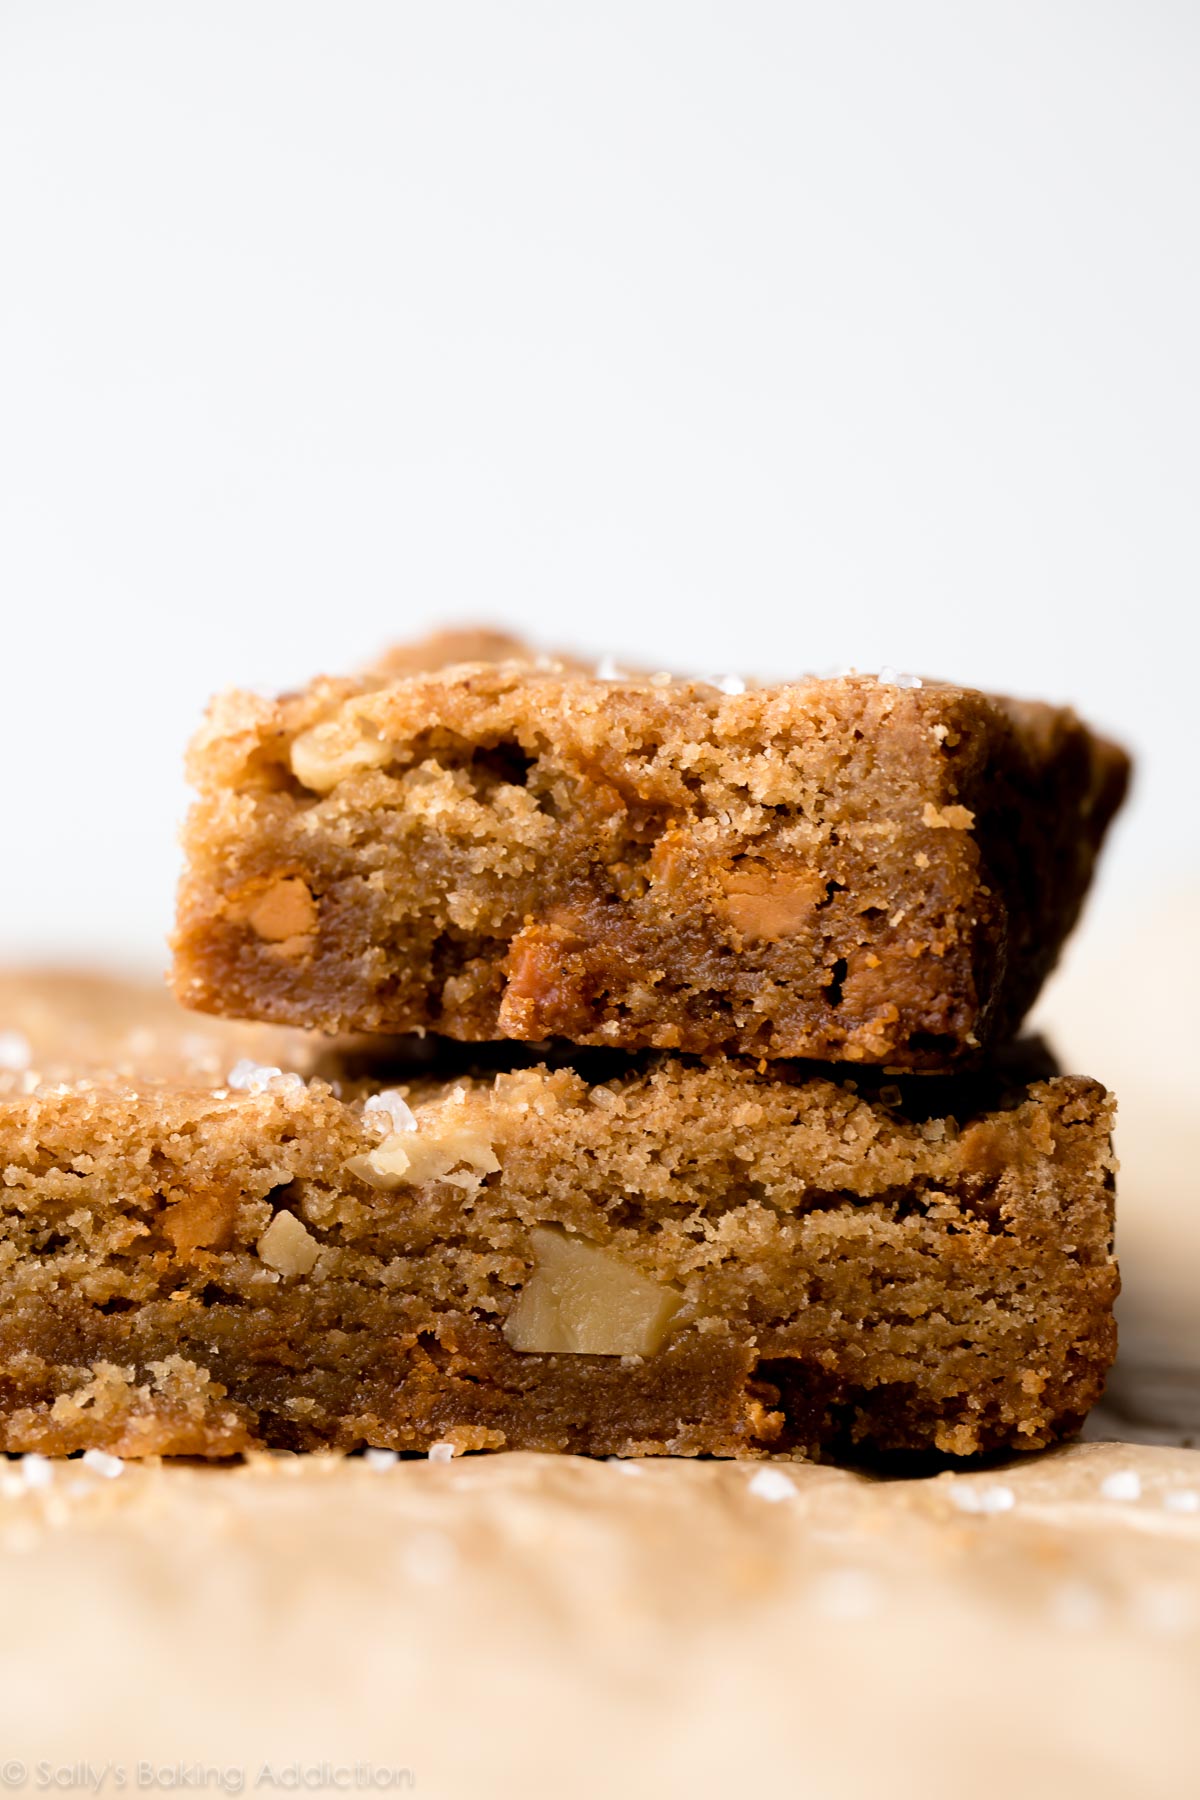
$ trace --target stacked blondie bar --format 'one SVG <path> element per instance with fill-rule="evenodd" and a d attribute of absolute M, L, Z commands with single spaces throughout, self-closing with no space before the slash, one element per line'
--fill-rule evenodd
<path fill-rule="evenodd" d="M 273 702 L 238 693 L 217 701 L 191 752 L 195 786 L 175 943 L 174 991 L 192 1014 L 106 991 L 82 1006 L 12 982 L 0 995 L 13 1069 L 0 1080 L 4 1229 L 0 1282 L 0 1447 L 228 1455 L 256 1446 L 570 1450 L 603 1454 L 817 1455 L 1039 1447 L 1076 1428 L 1101 1390 L 1114 1350 L 1112 1099 L 1096 1081 L 1058 1074 L 1015 1034 L 1078 913 L 1128 762 L 1066 711 L 921 681 L 854 675 L 760 687 L 635 675 L 542 657 L 493 634 L 451 634 Z"/>

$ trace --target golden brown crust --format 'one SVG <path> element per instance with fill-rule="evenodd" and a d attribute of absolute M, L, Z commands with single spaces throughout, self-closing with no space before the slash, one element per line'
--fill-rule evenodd
<path fill-rule="evenodd" d="M 465 1039 L 565 1037 L 578 1043 L 808 1057 L 939 1069 L 969 1061 L 1016 1029 L 1078 912 L 1106 826 L 1124 791 L 1128 761 L 1064 710 L 1006 702 L 942 684 L 903 688 L 862 676 L 726 693 L 706 683 L 631 676 L 605 681 L 570 664 L 523 656 L 442 666 L 453 648 L 439 641 L 350 681 L 323 681 L 274 703 L 234 694 L 218 702 L 193 747 L 189 768 L 201 795 L 190 818 L 175 945 L 175 990 L 189 1007 L 332 1030 L 435 1030 Z"/>
<path fill-rule="evenodd" d="M 223 1455 L 254 1446 L 420 1449 L 446 1438 L 464 1447 L 726 1455 L 792 1451 L 1036 1448 L 1075 1428 L 1098 1395 L 1114 1351 L 1110 1099 L 1094 1081 L 1061 1077 L 990 1096 L 962 1081 L 852 1084 L 738 1063 L 664 1057 L 585 1074 L 539 1064 L 450 1079 L 424 1071 L 402 1084 L 416 1125 L 410 1132 L 398 1093 L 381 1110 L 362 1081 L 310 1079 L 286 1071 L 287 1034 L 273 1034 L 281 1066 L 213 1077 L 211 1035 L 193 1068 L 159 1012 L 157 1049 L 141 1075 L 128 1061 L 136 1008 L 116 995 L 115 1066 L 107 1073 L 98 1027 L 86 1073 L 72 1080 L 59 1052 L 52 1081 L 34 1066 L 0 1076 L 3 1262 L 0 1266 L 0 1447 Z M 615 1263 L 673 1294 L 662 1346 L 645 1355 L 529 1353 L 509 1343 L 504 1326 L 538 1270 L 535 1233 L 549 1229 L 604 1251 Z"/>

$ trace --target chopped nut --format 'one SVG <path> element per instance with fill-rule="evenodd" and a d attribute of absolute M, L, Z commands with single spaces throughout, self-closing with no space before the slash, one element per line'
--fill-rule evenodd
<path fill-rule="evenodd" d="M 292 744 L 290 761 L 293 773 L 304 787 L 321 794 L 326 793 L 348 776 L 367 769 L 383 766 L 392 759 L 393 749 L 389 743 L 379 738 L 373 725 L 361 718 L 350 715 L 327 720 L 300 734 Z"/>
<path fill-rule="evenodd" d="M 504 1326 L 504 1334 L 511 1347 L 522 1352 L 606 1355 L 651 1355 L 662 1345 L 682 1302 L 678 1291 L 643 1274 L 610 1251 L 555 1228 L 540 1227 L 530 1233 L 536 1264 Z"/>
<path fill-rule="evenodd" d="M 745 938 L 751 941 L 769 941 L 795 934 L 810 921 L 817 903 L 825 895 L 825 883 L 812 871 L 773 868 L 764 863 L 746 860 L 722 875 L 723 896 L 717 903 L 717 911 Z"/>
<path fill-rule="evenodd" d="M 285 1275 L 305 1275 L 311 1272 L 318 1258 L 320 1247 L 301 1221 L 288 1211 L 277 1212 L 257 1242 L 258 1253 L 263 1263 Z"/>
<path fill-rule="evenodd" d="M 391 1133 L 373 1151 L 351 1158 L 345 1166 L 350 1173 L 374 1187 L 389 1191 L 403 1185 L 415 1185 L 444 1178 L 459 1186 L 475 1186 L 481 1175 L 498 1171 L 501 1166 L 487 1137 L 478 1126 L 467 1121 L 445 1122 L 438 1118 L 425 1130 L 411 1127 Z M 465 1164 L 472 1173 L 452 1173 Z"/>
<path fill-rule="evenodd" d="M 961 805 L 949 805 L 939 809 L 929 802 L 925 802 L 921 820 L 928 828 L 941 829 L 971 830 L 974 826 L 975 816 L 971 810 Z"/>

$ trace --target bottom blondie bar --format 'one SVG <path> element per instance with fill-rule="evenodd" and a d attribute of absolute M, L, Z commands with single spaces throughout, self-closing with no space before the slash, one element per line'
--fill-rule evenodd
<path fill-rule="evenodd" d="M 979 1082 L 834 1078 L 752 1063 L 607 1056 L 451 1074 L 432 1064 L 370 1084 L 348 1062 L 317 1067 L 294 1034 L 258 1032 L 252 1061 L 237 1033 L 112 989 L 113 1034 L 95 1025 L 106 990 L 90 989 L 91 1025 L 72 1027 L 70 983 L 42 1007 L 31 1035 L 28 985 L 8 981 L 0 995 L 0 1449 L 226 1456 L 254 1448 L 516 1448 L 622 1454 L 756 1454 L 1037 1448 L 1075 1429 L 1099 1394 L 1115 1348 L 1110 1096 L 1094 1081 L 1062 1076 L 987 1092 Z"/>

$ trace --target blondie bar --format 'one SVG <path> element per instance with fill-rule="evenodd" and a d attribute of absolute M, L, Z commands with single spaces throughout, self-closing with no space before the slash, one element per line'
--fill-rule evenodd
<path fill-rule="evenodd" d="M 1128 760 L 1063 709 L 999 700 L 968 689 L 851 676 L 762 687 L 598 673 L 533 655 L 501 637 L 447 635 L 392 657 L 358 679 L 324 681 L 274 702 L 234 693 L 217 702 L 190 753 L 199 798 L 190 816 L 175 943 L 175 991 L 190 1008 L 337 1031 L 432 1031 L 464 1039 L 540 1039 L 945 1069 L 975 1060 L 1019 1025 L 1078 913 L 1105 830 L 1126 786 Z"/>
<path fill-rule="evenodd" d="M 0 983 L 0 1449 L 223 1456 L 253 1448 L 454 1447 L 733 1455 L 1037 1448 L 1076 1428 L 1099 1394 L 1114 1351 L 1110 1097 L 1089 1079 L 883 1078 L 867 1070 L 841 1081 L 778 1064 L 593 1052 L 559 1068 L 501 1046 L 505 1066 L 454 1073 L 430 1065 L 370 1082 L 330 1061 L 315 1075 L 292 1033 L 259 1031 L 260 1064 L 244 1057 L 243 1027 L 228 1027 L 233 1067 L 214 1068 L 220 1025 L 197 1036 L 189 1016 L 112 989 L 112 1042 L 102 1040 L 103 987 L 86 994 L 92 1022 L 81 1034 L 66 989 L 31 1014 L 29 984 Z"/>

